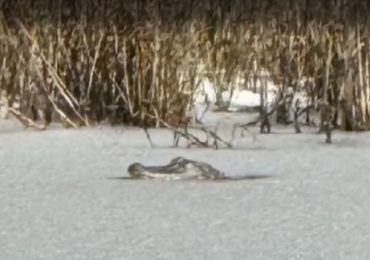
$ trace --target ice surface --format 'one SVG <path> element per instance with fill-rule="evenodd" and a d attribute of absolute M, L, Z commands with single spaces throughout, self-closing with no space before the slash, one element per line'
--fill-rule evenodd
<path fill-rule="evenodd" d="M 126 259 L 130 260 L 145 259 L 254 259 L 370 259 L 370 201 L 370 133 L 355 134 L 333 133 L 333 145 L 324 145 L 324 136 L 316 135 L 312 129 L 303 128 L 304 134 L 295 135 L 292 128 L 273 128 L 272 135 L 258 135 L 255 143 L 248 135 L 235 141 L 236 147 L 232 150 L 170 148 L 172 134 L 165 130 L 151 129 L 151 135 L 158 148 L 150 149 L 144 133 L 140 129 L 102 126 L 82 130 L 62 129 L 55 126 L 44 132 L 26 130 L 11 121 L 0 121 L 0 260 L 25 259 L 62 259 Z M 136 161 L 151 165 L 166 163 L 176 155 L 207 162 L 230 175 L 271 175 L 271 178 L 236 182 L 128 181 L 114 178 L 127 175 L 126 166 Z M 219 118 L 210 114 L 206 119 L 207 123 L 222 122 L 221 132 L 227 137 L 231 122 L 249 120 L 243 112 L 232 116 L 227 113 L 221 113 Z"/>

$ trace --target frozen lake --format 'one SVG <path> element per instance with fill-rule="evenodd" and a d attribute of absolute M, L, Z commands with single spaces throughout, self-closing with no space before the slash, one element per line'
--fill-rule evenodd
<path fill-rule="evenodd" d="M 79 130 L 53 129 L 42 132 L 23 129 L 8 122 L 1 121 L 0 129 L 0 260 L 25 259 L 64 259 L 128 259 L 221 259 L 253 259 L 370 259 L 370 158 L 370 133 L 354 134 L 334 133 L 332 145 L 325 145 L 323 136 L 315 135 L 313 130 L 305 129 L 303 135 L 293 135 L 293 129 L 275 129 L 272 135 L 258 135 L 255 142 L 248 136 L 236 140 L 236 149 L 226 150 L 170 148 L 171 134 L 163 130 L 151 130 L 153 140 L 159 147 L 151 149 L 143 131 L 134 128 L 100 127 Z M 114 178 L 126 175 L 126 166 L 137 161 L 147 164 L 165 164 L 176 155 L 207 162 L 230 175 L 271 175 L 270 178 L 230 182 L 162 181 L 131 181 Z"/>

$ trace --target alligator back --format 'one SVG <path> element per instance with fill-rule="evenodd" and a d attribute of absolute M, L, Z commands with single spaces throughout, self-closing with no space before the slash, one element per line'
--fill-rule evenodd
<path fill-rule="evenodd" d="M 128 168 L 128 172 L 130 176 L 134 178 L 156 179 L 214 179 L 223 178 L 224 174 L 210 165 L 203 162 L 196 161 L 187 159 L 183 157 L 177 157 L 172 160 L 166 165 L 158 166 L 145 166 L 140 163 L 135 163 L 131 164 Z"/>

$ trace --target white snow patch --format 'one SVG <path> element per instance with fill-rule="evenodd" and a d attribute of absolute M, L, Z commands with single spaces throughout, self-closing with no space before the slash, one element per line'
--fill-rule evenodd
<path fill-rule="evenodd" d="M 301 109 L 307 108 L 308 106 L 312 105 L 312 103 L 311 99 L 305 91 L 298 91 L 294 94 L 292 102 L 293 107 L 295 107 Z"/>
<path fill-rule="evenodd" d="M 4 119 L 8 117 L 8 103 L 5 92 L 3 89 L 0 93 L 0 119 Z"/>
<path fill-rule="evenodd" d="M 202 79 L 199 84 L 199 86 L 194 92 L 194 103 L 197 104 L 203 104 L 208 102 L 213 104 L 217 101 L 216 92 L 216 88 L 214 84 L 208 79 Z"/>
<path fill-rule="evenodd" d="M 260 94 L 256 93 L 251 92 L 253 91 L 247 90 L 244 90 L 240 91 L 236 91 L 234 92 L 230 102 L 230 109 L 233 109 L 243 107 L 255 107 L 260 106 Z"/>

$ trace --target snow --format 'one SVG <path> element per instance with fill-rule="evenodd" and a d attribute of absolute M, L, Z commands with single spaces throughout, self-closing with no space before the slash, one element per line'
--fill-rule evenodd
<path fill-rule="evenodd" d="M 6 99 L 4 91 L 1 91 L 0 94 L 0 119 L 6 119 L 8 114 L 8 107 L 7 103 L 8 103 Z"/>
<path fill-rule="evenodd" d="M 244 108 L 253 108 L 261 106 L 261 101 L 260 97 L 261 97 L 260 93 L 255 93 L 249 90 L 243 90 L 239 91 L 235 91 L 232 96 L 229 107 L 229 111 L 238 111 L 243 109 Z M 272 107 L 274 105 L 276 98 L 276 93 L 270 91 L 266 93 L 267 95 L 266 101 L 265 101 L 268 106 L 268 107 Z"/>
<path fill-rule="evenodd" d="M 261 106 L 260 90 L 263 86 L 266 91 L 266 101 L 267 110 L 271 111 L 276 107 L 277 95 L 283 88 L 273 82 L 271 73 L 266 69 L 262 68 L 256 75 L 250 75 L 246 80 L 240 71 L 239 72 L 233 82 L 228 83 L 224 82 L 219 83 L 224 86 L 228 86 L 228 90 L 224 90 L 205 76 L 207 74 L 203 65 L 195 82 L 199 82 L 198 88 L 194 91 L 193 104 L 194 108 L 192 112 L 193 117 L 201 122 L 206 110 L 210 109 L 209 104 L 213 109 L 219 103 L 223 105 L 228 104 L 227 110 L 230 112 L 235 112 L 247 109 L 254 109 Z M 293 92 L 293 88 L 289 86 L 286 89 L 284 94 L 288 96 L 292 96 L 290 111 L 289 112 L 291 121 L 293 118 L 293 110 L 297 109 L 303 109 L 313 105 L 312 101 L 307 92 L 306 84 L 314 84 L 314 79 L 309 77 L 303 77 L 297 81 L 297 90 Z M 221 100 L 217 100 L 217 94 L 218 90 L 221 94 Z M 253 93 L 252 89 L 256 89 L 257 91 Z"/>
<path fill-rule="evenodd" d="M 239 111 L 248 108 L 255 108 L 261 105 L 260 92 L 255 93 L 250 89 L 260 89 L 261 87 L 265 87 L 267 94 L 266 102 L 268 107 L 272 107 L 276 100 L 276 96 L 280 88 L 280 87 L 273 82 L 270 73 L 264 69 L 259 73 L 259 77 L 256 78 L 256 82 L 254 82 L 252 74 L 248 79 L 243 79 L 241 75 L 238 74 L 234 81 L 227 84 L 226 82 L 219 83 L 224 86 L 228 86 L 228 90 L 222 90 L 221 87 L 213 82 L 208 78 L 204 76 L 204 72 L 199 75 L 196 81 L 200 83 L 195 90 L 193 98 L 193 103 L 196 110 L 195 114 L 198 115 L 203 113 L 198 110 L 203 111 L 204 105 L 207 103 L 214 105 L 217 103 L 217 92 L 221 92 L 221 104 L 229 103 L 228 111 Z"/>
<path fill-rule="evenodd" d="M 7 108 L 5 106 L 1 106 L 0 104 L 0 119 L 6 119 L 6 118 L 8 114 Z"/>
<path fill-rule="evenodd" d="M 369 171 L 370 133 L 333 133 L 333 145 L 325 145 L 323 136 L 315 134 L 313 129 L 303 128 L 304 134 L 294 135 L 294 129 L 274 127 L 272 135 L 258 135 L 255 142 L 248 136 L 236 139 L 234 150 L 190 149 L 170 147 L 172 135 L 168 130 L 150 129 L 155 148 L 150 148 L 143 132 L 137 128 L 100 126 L 88 129 L 68 130 L 54 126 L 49 130 L 41 132 L 25 130 L 18 124 L 11 121 L 0 121 L 0 259 L 129 259 L 278 259 L 370 259 L 370 228 L 369 217 L 370 176 Z M 130 181 L 115 178 L 127 175 L 126 170 L 131 163 L 158 164 L 166 163 L 177 155 L 207 162 L 230 175 L 272 175 L 268 178 L 250 181 L 230 182 L 163 181 Z M 227 138 L 232 122 L 249 120 L 249 115 L 244 113 L 210 113 L 205 116 L 206 123 L 222 122 L 221 133 Z"/>
<path fill-rule="evenodd" d="M 210 80 L 206 79 L 202 79 L 199 84 L 198 88 L 195 90 L 194 95 L 194 103 L 197 104 L 201 104 L 207 102 L 214 103 L 212 104 L 216 103 L 217 100 L 216 95 L 216 89 L 214 85 Z"/>
<path fill-rule="evenodd" d="M 307 93 L 304 91 L 298 91 L 296 92 L 295 92 L 293 97 L 292 104 L 295 107 L 302 109 L 307 107 L 313 105 L 311 100 Z"/>
<path fill-rule="evenodd" d="M 260 94 L 258 93 L 253 93 L 252 91 L 246 90 L 241 90 L 243 91 L 238 91 L 234 93 L 231 99 L 230 106 L 234 107 L 235 106 L 240 106 L 240 107 L 244 106 L 255 107 L 260 106 Z"/>

